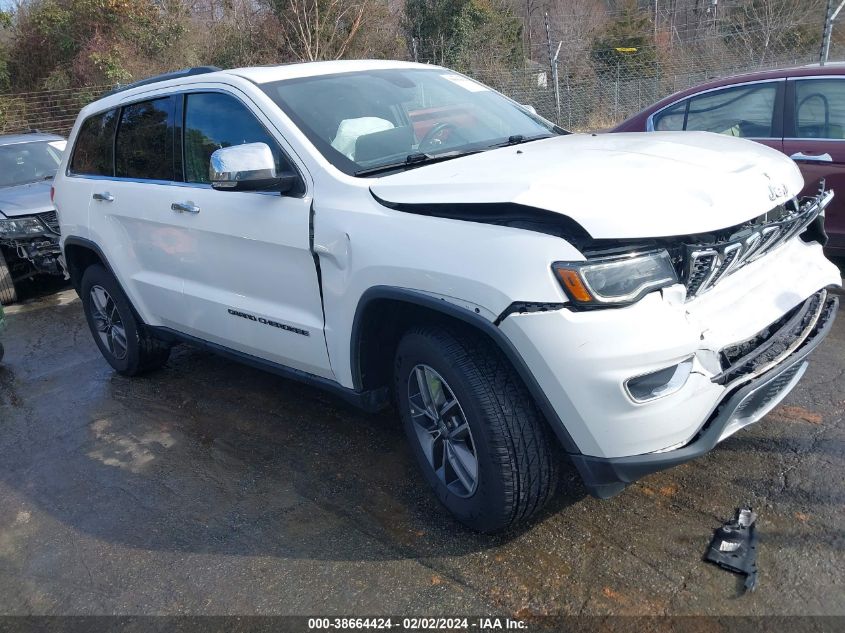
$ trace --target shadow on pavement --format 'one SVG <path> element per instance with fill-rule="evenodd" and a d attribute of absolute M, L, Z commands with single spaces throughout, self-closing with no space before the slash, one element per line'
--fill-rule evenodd
<path fill-rule="evenodd" d="M 500 545 L 530 529 L 493 537 L 474 534 L 450 519 L 421 481 L 396 416 L 390 411 L 377 415 L 364 415 L 323 392 L 184 346 L 177 348 L 165 369 L 132 380 L 114 374 L 96 352 L 77 303 L 26 314 L 28 335 L 15 337 L 23 319 L 11 320 L 9 364 L 0 369 L 0 452 L 3 456 L 2 481 L 62 523 L 100 539 L 142 549 L 337 560 L 369 560 L 400 557 L 456 556 Z M 573 472 L 562 473 L 567 493 L 559 492 L 544 518 L 582 499 L 585 493 Z"/>

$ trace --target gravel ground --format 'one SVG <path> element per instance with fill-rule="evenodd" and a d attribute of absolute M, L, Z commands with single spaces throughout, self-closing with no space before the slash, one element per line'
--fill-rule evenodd
<path fill-rule="evenodd" d="M 518 532 L 493 538 L 471 534 L 451 521 L 420 482 L 394 413 L 366 416 L 321 392 L 182 346 L 163 370 L 139 379 L 117 377 L 100 356 L 85 325 L 80 303 L 70 290 L 40 296 L 8 310 L 7 353 L 0 380 L 0 614 L 489 614 L 812 614 L 845 615 L 845 315 L 842 311 L 830 337 L 814 354 L 806 377 L 783 405 L 700 460 L 647 478 L 608 502 L 588 498 L 571 471 L 551 508 L 535 523 Z M 742 596 L 741 579 L 700 560 L 714 529 L 746 501 L 760 513 L 759 588 Z"/>

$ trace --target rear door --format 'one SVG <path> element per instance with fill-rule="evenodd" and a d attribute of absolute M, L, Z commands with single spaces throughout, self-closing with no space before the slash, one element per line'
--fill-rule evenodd
<path fill-rule="evenodd" d="M 119 109 L 113 109 L 92 115 L 83 121 L 76 136 L 72 154 L 69 158 L 66 173 L 57 175 L 56 196 L 56 204 L 60 222 L 62 235 L 86 236 L 88 232 L 89 214 L 92 191 L 100 188 L 102 182 L 113 177 L 113 155 L 114 137 Z"/>
<path fill-rule="evenodd" d="M 101 245 L 123 285 L 148 324 L 175 327 L 181 322 L 184 306 L 182 293 L 181 260 L 189 254 L 190 245 L 176 215 L 170 209 L 171 191 L 180 178 L 179 155 L 174 151 L 177 119 L 177 99 L 170 94 L 125 103 L 120 111 L 116 133 L 113 177 L 97 181 L 91 191 L 90 222 L 94 241 Z"/>
<path fill-rule="evenodd" d="M 786 126 L 784 144 L 784 152 L 793 158 L 800 167 L 805 180 L 804 194 L 816 193 L 820 179 L 825 179 L 827 187 L 834 189 L 837 194 L 826 212 L 825 227 L 830 237 L 829 248 L 831 253 L 845 255 L 845 77 L 826 76 L 822 77 L 792 78 L 787 81 L 786 104 Z"/>
<path fill-rule="evenodd" d="M 667 107 L 651 116 L 647 124 L 649 131 L 706 131 L 750 139 L 782 151 L 783 105 L 784 79 L 774 79 L 741 84 L 708 90 L 691 96 Z"/>

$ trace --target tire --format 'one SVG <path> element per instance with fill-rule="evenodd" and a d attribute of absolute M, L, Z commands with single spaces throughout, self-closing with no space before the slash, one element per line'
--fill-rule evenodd
<path fill-rule="evenodd" d="M 398 344 L 394 368 L 394 393 L 406 433 L 416 460 L 437 497 L 456 519 L 473 530 L 490 534 L 505 530 L 531 518 L 550 500 L 556 490 L 558 471 L 546 422 L 510 363 L 488 338 L 468 330 L 423 325 L 406 333 Z M 421 383 L 426 384 L 438 406 L 448 410 L 437 423 L 430 414 L 421 414 L 425 400 Z M 472 486 L 472 460 L 475 456 L 475 480 Z M 449 406 L 449 393 L 458 404 Z"/>
<path fill-rule="evenodd" d="M 135 315 L 126 296 L 113 275 L 100 265 L 92 265 L 86 269 L 81 282 L 81 295 L 86 318 L 94 340 L 107 362 L 121 375 L 134 376 L 159 368 L 169 359 L 170 345 L 153 337 Z"/>
<path fill-rule="evenodd" d="M 0 248 L 0 305 L 9 305 L 17 301 L 17 293 L 13 283 L 11 274 L 4 255 Z"/>

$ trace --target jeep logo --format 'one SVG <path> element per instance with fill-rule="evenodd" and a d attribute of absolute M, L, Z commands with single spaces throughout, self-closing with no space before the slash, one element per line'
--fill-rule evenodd
<path fill-rule="evenodd" d="M 775 185 L 769 184 L 769 197 L 772 202 L 782 197 L 786 197 L 788 194 L 788 188 L 786 184 L 780 185 Z"/>

